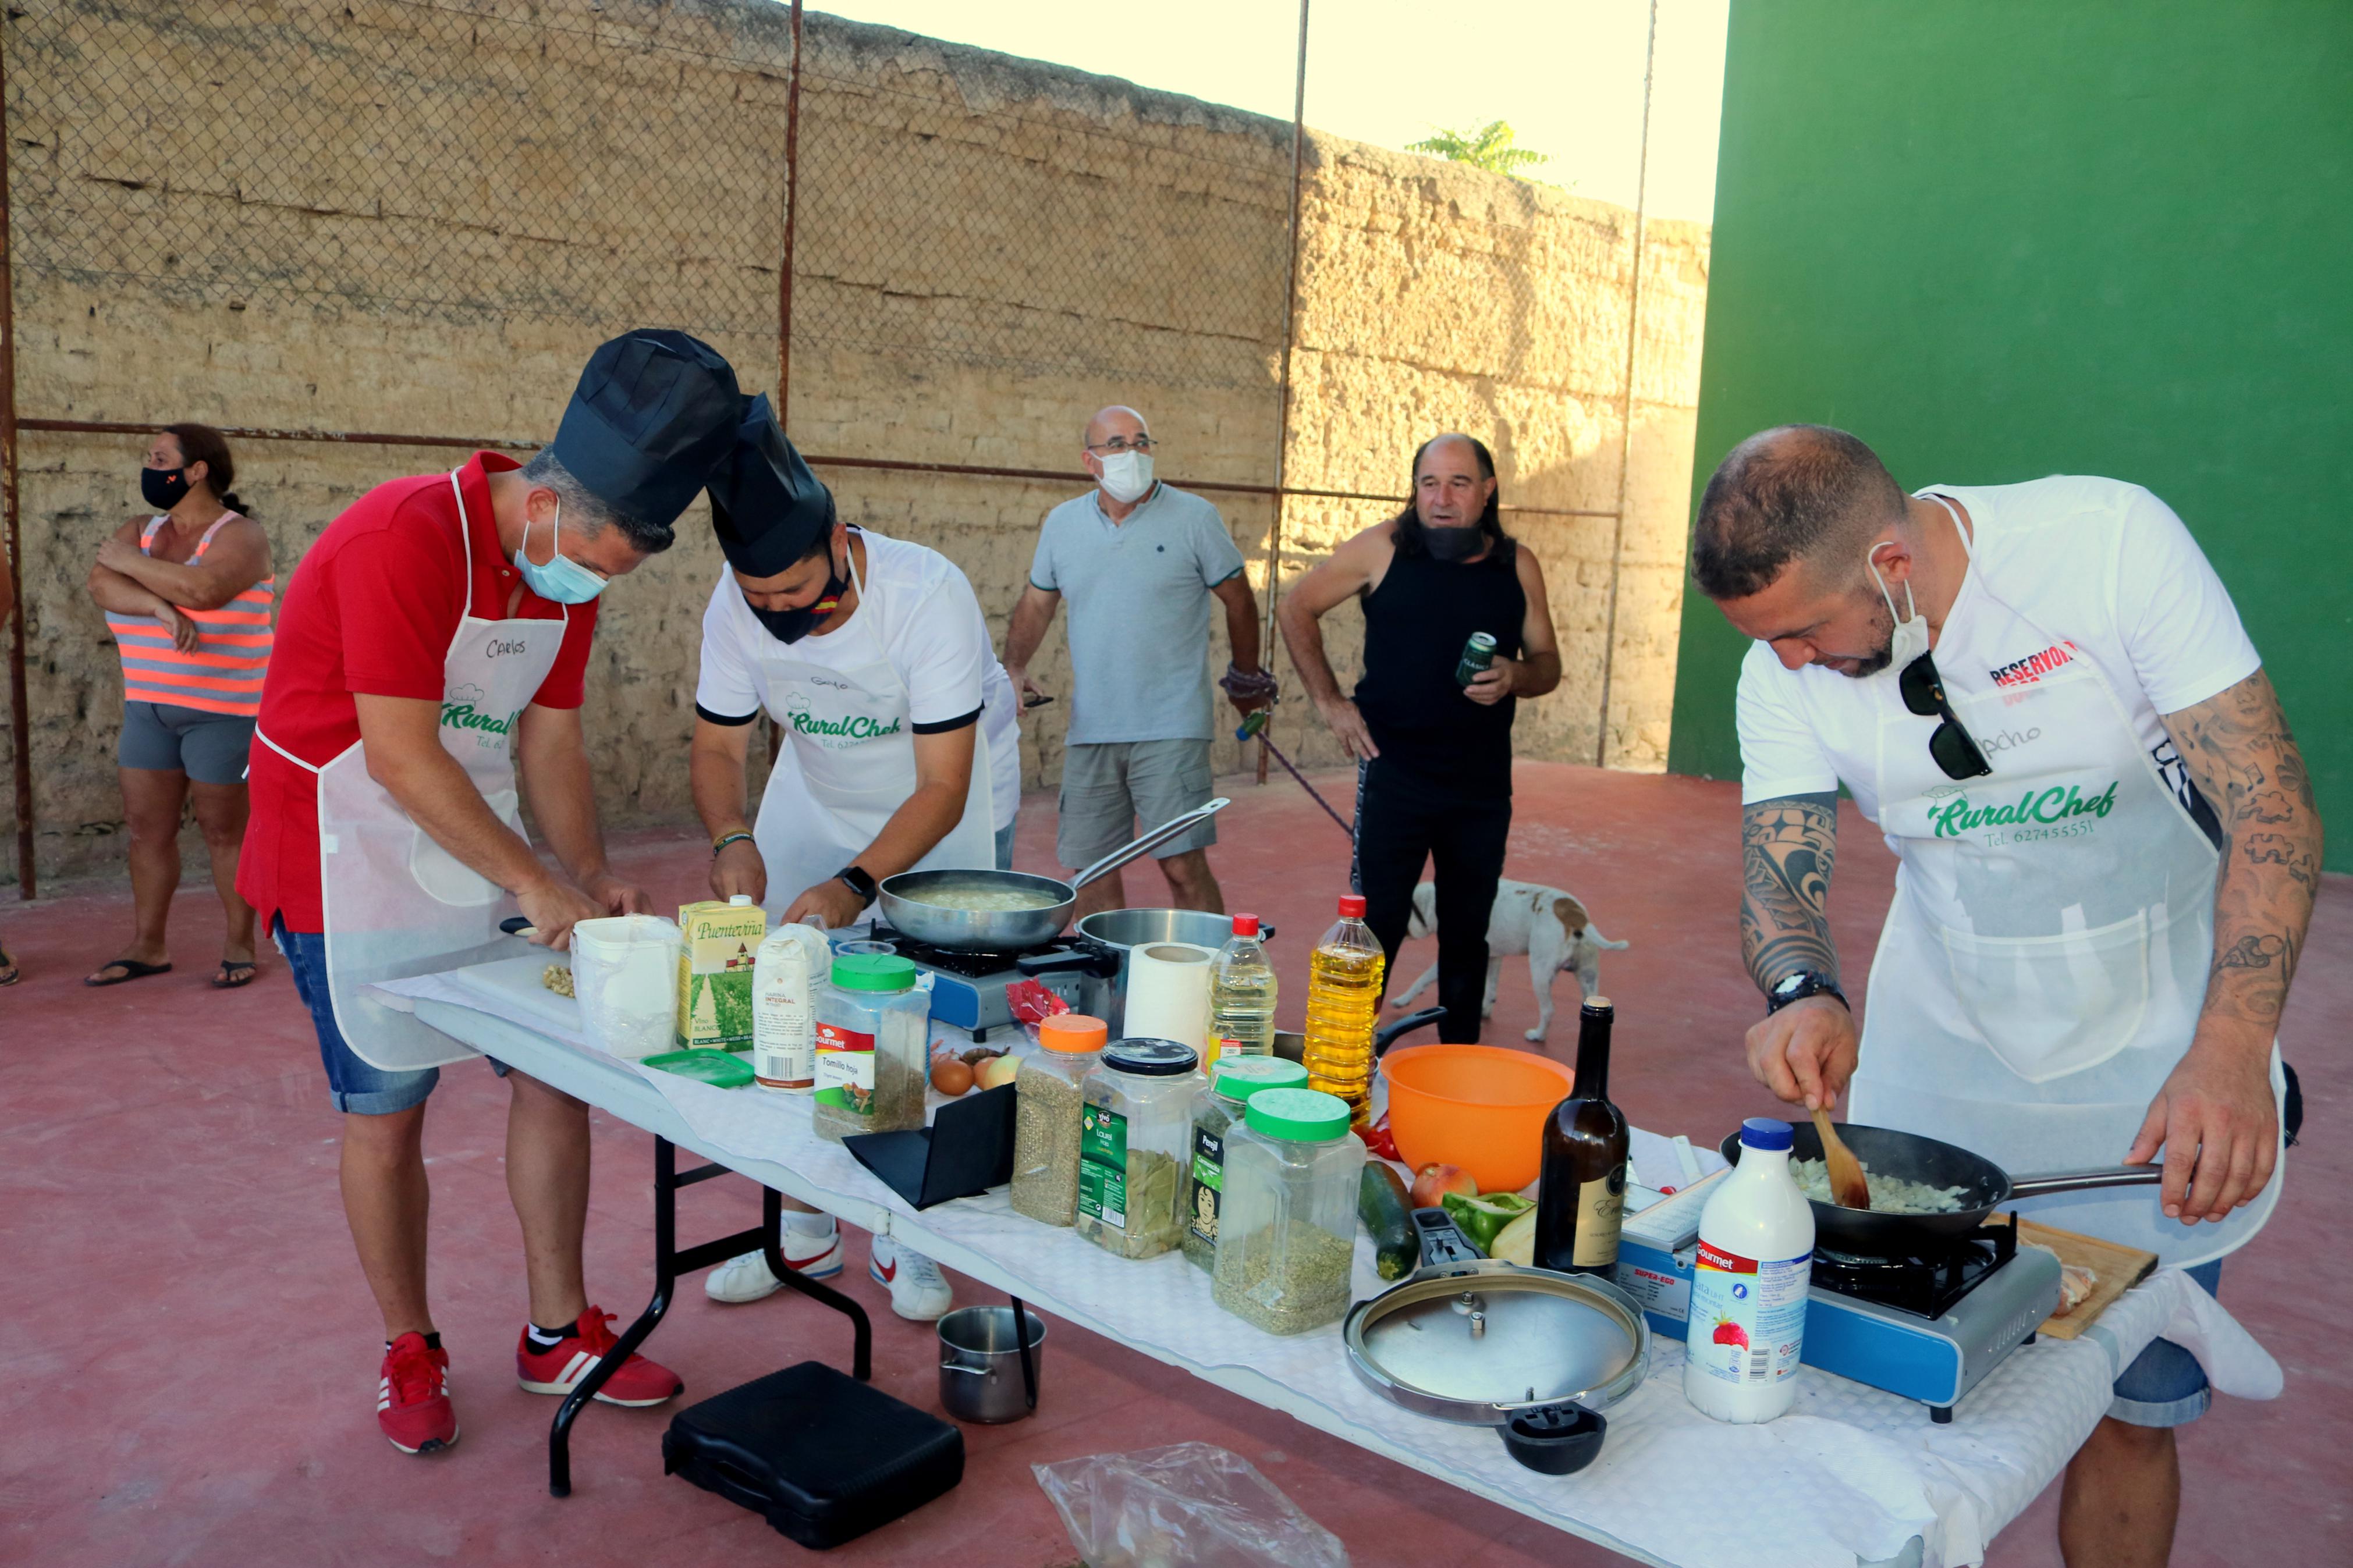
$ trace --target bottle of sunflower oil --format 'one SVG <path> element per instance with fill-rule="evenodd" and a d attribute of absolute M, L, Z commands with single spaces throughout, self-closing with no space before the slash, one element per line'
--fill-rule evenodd
<path fill-rule="evenodd" d="M 1354 1125 L 1365 1126 L 1374 1066 L 1373 1045 L 1385 965 L 1383 949 L 1364 921 L 1366 900 L 1359 895 L 1343 895 L 1338 901 L 1339 919 L 1312 952 L 1303 1058 L 1312 1089 L 1335 1095 L 1349 1103 Z"/>

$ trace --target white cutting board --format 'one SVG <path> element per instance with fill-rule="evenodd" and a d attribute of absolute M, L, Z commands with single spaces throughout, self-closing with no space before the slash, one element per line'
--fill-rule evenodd
<path fill-rule="evenodd" d="M 585 1024 L 576 999 L 550 992 L 542 983 L 542 974 L 551 963 L 564 963 L 565 955 L 548 950 L 534 950 L 529 954 L 452 971 L 448 978 L 464 988 L 514 1007 L 575 1039 L 586 1038 Z"/>

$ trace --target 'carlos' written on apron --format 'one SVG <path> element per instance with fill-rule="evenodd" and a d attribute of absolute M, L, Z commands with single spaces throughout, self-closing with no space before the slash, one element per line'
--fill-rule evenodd
<path fill-rule="evenodd" d="M 814 663 L 777 638 L 760 633 L 757 666 L 764 704 L 792 741 L 768 778 L 754 834 L 766 869 L 766 905 L 778 917 L 802 891 L 831 879 L 868 847 L 917 786 L 909 688 L 888 655 L 892 628 L 882 623 L 890 595 L 869 596 L 852 548 L 849 565 L 859 600 L 849 621 L 823 638 L 838 662 Z M 971 780 L 963 814 L 956 825 L 913 869 L 987 869 L 995 866 L 987 740 L 976 723 Z"/>
<path fill-rule="evenodd" d="M 385 1070 L 410 1070 L 453 1062 L 479 1054 L 364 990 L 372 984 L 489 962 L 518 951 L 497 925 L 516 908 L 505 891 L 448 853 L 369 775 L 362 741 L 316 769 L 263 737 L 281 755 L 316 774 L 327 975 L 337 1026 L 357 1056 Z M 468 592 L 465 612 L 445 656 L 439 739 L 502 823 L 521 834 L 519 795 L 512 753 L 512 731 L 557 659 L 569 621 L 565 619 L 489 619 L 473 613 L 470 527 L 457 471 L 451 475 Z"/>
<path fill-rule="evenodd" d="M 2116 1164 L 2127 1152 L 2151 1102 L 2193 1038 L 2211 958 L 2217 852 L 2166 783 L 2095 660 L 2084 656 L 2010 689 L 1957 687 L 1957 661 L 1939 660 L 1947 697 L 1973 736 L 2034 732 L 2033 744 L 1995 752 L 1992 775 L 1954 782 L 1929 757 L 1926 721 L 1903 708 L 1894 668 L 1876 678 L 1878 821 L 1901 858 L 1895 893 L 1870 976 L 1866 1020 L 1850 1111 L 1853 1119 L 1963 1144 L 2017 1175 Z M 2222 1222 L 2187 1226 L 2163 1215 L 2157 1187 L 2135 1187 L 2026 1199 L 2019 1208 L 2046 1222 L 2156 1253 L 2168 1264 L 2192 1265 L 2233 1250 L 2263 1226 L 2278 1200 L 2280 1172 L 2259 1196 Z M 1976 561 L 1941 639 L 1966 615 L 2004 618 L 2021 645 L 2064 646 L 1994 595 Z M 2285 1086 L 2275 1049 L 2271 1070 L 2276 1103 Z"/>

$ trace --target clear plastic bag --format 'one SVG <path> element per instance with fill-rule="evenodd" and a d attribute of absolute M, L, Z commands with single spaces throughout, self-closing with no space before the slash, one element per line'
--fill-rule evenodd
<path fill-rule="evenodd" d="M 1338 1539 L 1310 1518 L 1248 1461 L 1211 1444 L 1189 1442 L 1130 1453 L 1091 1456 L 1032 1468 L 1088 1568 L 1347 1568 L 1349 1555 Z"/>

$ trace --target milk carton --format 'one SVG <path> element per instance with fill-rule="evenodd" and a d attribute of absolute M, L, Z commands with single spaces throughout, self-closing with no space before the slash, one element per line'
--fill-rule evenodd
<path fill-rule="evenodd" d="M 725 901 L 705 900 L 681 906 L 678 921 L 682 938 L 677 991 L 676 1035 L 681 1047 L 748 1050 L 753 1036 L 753 980 L 755 954 L 768 929 L 765 911 L 744 894 Z"/>

